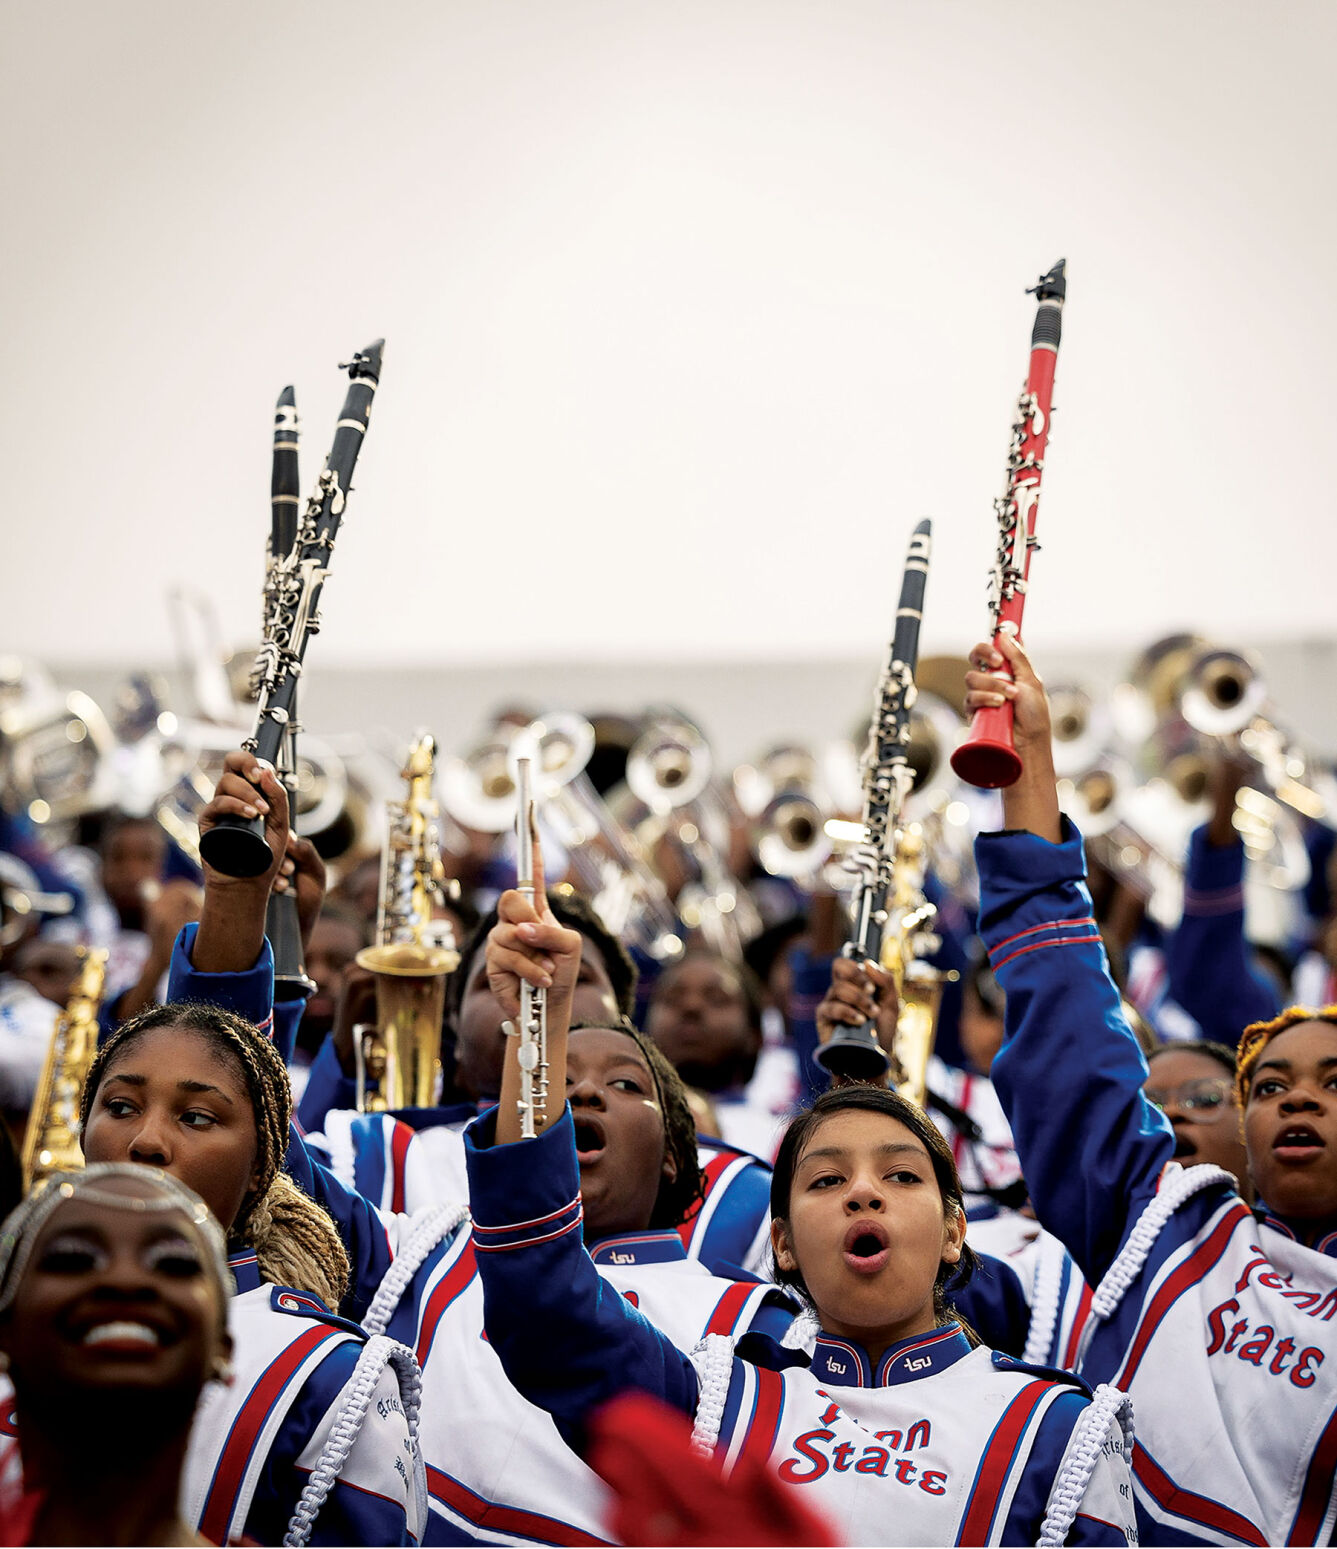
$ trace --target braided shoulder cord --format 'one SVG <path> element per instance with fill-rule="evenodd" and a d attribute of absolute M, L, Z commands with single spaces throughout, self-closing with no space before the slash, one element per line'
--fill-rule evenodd
<path fill-rule="evenodd" d="M 801 1350 L 811 1354 L 814 1348 L 816 1339 L 820 1331 L 820 1326 L 814 1313 L 805 1307 L 794 1319 L 787 1328 L 780 1342 L 783 1348 Z"/>
<path fill-rule="evenodd" d="M 1093 1475 L 1112 1425 L 1117 1418 L 1121 1430 L 1125 1457 L 1131 1458 L 1133 1439 L 1132 1405 L 1128 1396 L 1113 1385 L 1104 1384 L 1097 1388 L 1092 1401 L 1083 1412 L 1074 1428 L 1059 1472 L 1051 1489 L 1038 1543 L 1044 1549 L 1064 1544 Z"/>
<path fill-rule="evenodd" d="M 1095 1291 L 1091 1306 L 1092 1317 L 1104 1320 L 1111 1316 L 1144 1266 L 1157 1237 L 1173 1215 L 1186 1201 L 1205 1189 L 1222 1182 L 1234 1185 L 1236 1180 L 1226 1170 L 1207 1164 L 1201 1164 L 1188 1169 L 1179 1168 L 1175 1173 L 1166 1175 L 1157 1194 L 1147 1205 L 1125 1244 Z"/>
<path fill-rule="evenodd" d="M 1060 1308 L 1060 1294 L 1065 1251 L 1056 1239 L 1043 1234 L 1037 1243 L 1032 1289 L 1030 1321 L 1022 1361 L 1032 1365 L 1050 1365 L 1053 1341 Z"/>
<path fill-rule="evenodd" d="M 376 1291 L 362 1325 L 369 1334 L 382 1335 L 409 1285 L 431 1252 L 470 1218 L 467 1206 L 436 1205 L 425 1212 L 406 1244 L 397 1254 Z"/>
<path fill-rule="evenodd" d="M 707 1458 L 713 1456 L 720 1435 L 728 1389 L 732 1374 L 734 1341 L 721 1333 L 706 1336 L 692 1351 L 692 1358 L 701 1385 L 690 1446 L 695 1455 Z"/>
<path fill-rule="evenodd" d="M 345 1388 L 340 1411 L 296 1507 L 283 1540 L 284 1549 L 298 1549 L 307 1544 L 316 1517 L 333 1488 L 362 1427 L 374 1392 L 387 1365 L 393 1366 L 399 1382 L 401 1400 L 416 1462 L 418 1451 L 418 1426 L 421 1404 L 421 1373 L 412 1350 L 380 1334 L 372 1336 L 361 1352 L 353 1374 Z M 415 1506 L 420 1507 L 417 1486 L 415 1481 Z"/>

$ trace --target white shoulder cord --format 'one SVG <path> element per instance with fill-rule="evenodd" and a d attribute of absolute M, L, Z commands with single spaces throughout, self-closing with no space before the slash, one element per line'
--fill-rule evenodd
<path fill-rule="evenodd" d="M 398 1253 L 377 1289 L 362 1324 L 369 1334 L 382 1335 L 410 1283 L 431 1252 L 470 1217 L 467 1206 L 442 1205 L 432 1206 L 425 1212 L 406 1243 Z"/>
<path fill-rule="evenodd" d="M 1031 1365 L 1052 1365 L 1052 1345 L 1060 1308 L 1060 1290 L 1066 1250 L 1055 1239 L 1043 1234 L 1036 1245 L 1029 1326 L 1022 1361 Z"/>
<path fill-rule="evenodd" d="M 351 1189 L 356 1189 L 356 1155 L 352 1134 L 352 1124 L 356 1114 L 350 1110 L 331 1110 L 325 1117 L 325 1135 L 330 1157 L 330 1169 L 339 1182 Z"/>
<path fill-rule="evenodd" d="M 1218 1167 L 1202 1164 L 1166 1175 L 1157 1194 L 1147 1205 L 1126 1242 L 1094 1293 L 1091 1306 L 1092 1315 L 1103 1320 L 1110 1317 L 1144 1266 L 1159 1233 L 1172 1216 L 1187 1200 L 1203 1190 L 1222 1182 L 1236 1185 L 1233 1175 Z"/>
<path fill-rule="evenodd" d="M 803 1351 L 811 1355 L 820 1330 L 820 1326 L 814 1314 L 805 1307 L 793 1320 L 786 1330 L 780 1342 L 783 1348 Z"/>
<path fill-rule="evenodd" d="M 691 1352 L 700 1383 L 700 1388 L 690 1448 L 697 1456 L 712 1457 L 718 1443 L 733 1366 L 734 1341 L 721 1333 L 706 1336 Z"/>
<path fill-rule="evenodd" d="M 1117 1417 L 1122 1433 L 1125 1458 L 1131 1460 L 1133 1441 L 1132 1406 L 1128 1396 L 1112 1385 L 1104 1384 L 1096 1389 L 1092 1402 L 1086 1407 L 1073 1430 L 1062 1466 L 1051 1489 L 1038 1543 L 1044 1549 L 1063 1545 L 1075 1519 L 1100 1457 L 1112 1423 Z"/>
<path fill-rule="evenodd" d="M 342 1406 L 290 1521 L 282 1544 L 290 1549 L 299 1549 L 308 1542 L 313 1523 L 338 1478 L 361 1428 L 385 1366 L 392 1365 L 398 1377 L 402 1404 L 415 1459 L 418 1451 L 418 1424 L 421 1400 L 421 1372 L 412 1350 L 380 1334 L 373 1336 L 364 1347 L 347 1386 Z"/>

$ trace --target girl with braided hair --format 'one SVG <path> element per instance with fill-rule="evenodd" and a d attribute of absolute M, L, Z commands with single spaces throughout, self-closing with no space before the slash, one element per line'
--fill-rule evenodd
<path fill-rule="evenodd" d="M 345 1303 L 375 1336 L 385 1332 L 415 1349 L 423 1371 L 423 1447 L 430 1497 L 426 1542 L 457 1542 L 500 1533 L 542 1543 L 571 1543 L 573 1534 L 602 1538 L 602 1490 L 541 1410 L 525 1401 L 508 1381 L 483 1333 L 482 1285 L 475 1266 L 487 1250 L 469 1230 L 466 1192 L 410 1212 L 379 1209 L 315 1160 L 295 1135 L 286 1160 L 297 1183 L 330 1210 L 348 1249 L 353 1274 Z M 685 1251 L 678 1229 L 704 1192 L 692 1120 L 681 1081 L 656 1048 L 610 1007 L 599 1019 L 572 1036 L 568 1078 L 572 1103 L 581 1112 L 586 1231 L 609 1291 L 623 1292 L 687 1349 L 710 1328 L 786 1330 L 796 1310 L 786 1296 L 748 1274 L 729 1279 L 713 1274 Z M 264 893 L 229 887 L 206 873 L 206 905 L 201 925 L 179 950 L 172 983 L 188 983 L 193 994 L 241 995 L 269 968 L 254 969 L 264 914 Z M 283 791 L 263 784 L 270 810 L 282 812 Z M 238 799 L 221 780 L 213 810 Z M 219 951 L 219 940 L 240 943 L 239 950 Z"/>
<path fill-rule="evenodd" d="M 1331 1323 L 1337 1304 L 1337 1008 L 1296 1008 L 1246 1029 L 1235 1057 L 1234 1094 L 1256 1209 L 1242 1197 L 1225 1148 L 1183 1144 L 1192 1101 L 1195 1119 L 1223 1110 L 1225 1093 L 1203 1087 L 1219 1057 L 1199 1048 L 1190 1067 L 1171 1049 L 1146 1062 L 1123 1013 L 1092 915 L 1080 835 L 1058 807 L 1046 693 L 1025 651 L 1004 636 L 973 648 L 968 703 L 974 709 L 1011 702 L 1021 776 L 1003 792 L 1005 832 L 980 836 L 981 933 L 1006 996 L 1006 1037 L 993 1069 L 1040 1222 L 1064 1242 L 1095 1293 L 1078 1358 L 1081 1375 L 1127 1388 L 1136 1409 L 1135 1491 L 1142 1541 L 1177 1544 L 1327 1544 L 1337 1523 L 1337 1355 Z"/>
<path fill-rule="evenodd" d="M 639 1388 L 696 1417 L 694 1445 L 727 1475 L 743 1459 L 773 1468 L 850 1543 L 1126 1543 L 1131 1541 L 1125 1401 L 1113 1389 L 1094 1397 L 1081 1381 L 979 1348 L 944 1305 L 942 1287 L 968 1259 L 961 1188 L 948 1147 L 923 1114 L 894 1093 L 856 1086 L 827 1094 L 790 1124 L 776 1160 L 771 1234 L 777 1269 L 807 1300 L 821 1326 L 812 1356 L 760 1332 L 713 1327 L 690 1354 L 609 1291 L 595 1267 L 602 1245 L 589 1242 L 588 1157 L 604 1138 L 584 1079 L 568 1085 L 564 1112 L 551 1099 L 534 1102 L 533 1139 L 524 1139 L 516 1102 L 521 1086 L 519 1054 L 509 1055 L 498 1110 L 473 1122 L 466 1137 L 480 1276 L 485 1287 L 487 1336 L 511 1380 L 579 1447 L 593 1411 L 625 1388 Z M 545 911 L 537 863 L 534 901 L 504 893 L 488 950 L 489 977 L 501 1002 L 516 1015 L 522 981 L 546 991 L 547 1055 L 553 1074 L 590 1060 L 579 1045 L 592 1034 L 567 1030 L 578 939 Z M 600 1117 L 649 1104 L 634 1051 L 609 1048 Z"/>
<path fill-rule="evenodd" d="M 202 1400 L 187 1465 L 184 1496 L 189 1518 L 207 1538 L 222 1544 L 242 1535 L 254 1542 L 397 1543 L 420 1537 L 426 1492 L 415 1444 L 418 1373 L 412 1355 L 336 1316 L 349 1279 L 348 1259 L 331 1219 L 281 1171 L 292 1106 L 286 1071 L 269 1038 L 234 1013 L 216 1006 L 169 1003 L 124 1023 L 101 1048 L 89 1072 L 82 1099 L 82 1143 L 88 1163 L 134 1163 L 157 1168 L 197 1191 L 227 1233 L 231 1274 L 237 1288 L 231 1311 L 236 1371 L 230 1387 L 209 1390 Z"/>

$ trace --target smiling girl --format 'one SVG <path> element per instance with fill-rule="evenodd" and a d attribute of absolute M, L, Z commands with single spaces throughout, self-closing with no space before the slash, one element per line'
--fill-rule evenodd
<path fill-rule="evenodd" d="M 920 1112 L 890 1092 L 848 1088 L 827 1094 L 789 1127 L 779 1153 L 773 1187 L 772 1240 L 778 1272 L 807 1298 L 821 1327 L 813 1357 L 753 1334 L 736 1341 L 714 1335 L 689 1358 L 604 1285 L 580 1237 L 582 1115 L 574 1097 L 566 1111 L 536 1114 L 537 1139 L 520 1140 L 518 1060 L 509 1056 L 497 1113 L 478 1119 L 467 1133 L 469 1172 L 489 1340 L 515 1386 L 553 1414 L 565 1434 L 579 1444 L 590 1412 L 623 1388 L 642 1388 L 696 1417 L 696 1444 L 728 1470 L 743 1456 L 770 1461 L 788 1485 L 806 1489 L 846 1543 L 1125 1543 L 1130 1528 L 1121 1395 L 1107 1392 L 1094 1401 L 1083 1384 L 979 1348 L 942 1306 L 942 1287 L 966 1256 L 961 1190 L 946 1144 Z M 548 1058 L 560 1070 L 580 940 L 543 913 L 541 886 L 535 909 L 517 893 L 504 894 L 489 945 L 489 977 L 503 1006 L 518 1009 L 520 979 L 547 989 Z"/>
<path fill-rule="evenodd" d="M 206 1383 L 227 1381 L 231 1370 L 223 1235 L 200 1198 L 160 1172 L 134 1166 L 102 1166 L 53 1184 L 18 1207 L 6 1220 L 0 1243 L 0 1348 L 14 1389 L 3 1430 L 20 1441 L 0 1443 L 0 1518 L 5 1544 L 190 1544 L 202 1542 L 180 1517 L 178 1504 L 192 1418 Z"/>
<path fill-rule="evenodd" d="M 1171 1132 L 1189 1130 L 1188 1117 L 1220 1111 L 1208 1088 L 1213 1062 L 1157 1055 L 1150 1085 L 1166 1111 L 1149 1101 L 1147 1065 L 1124 1018 L 1092 917 L 1080 836 L 1058 809 L 1044 688 L 1021 648 L 1004 640 L 975 646 L 968 682 L 971 709 L 1011 701 L 1022 777 L 1003 793 L 1006 832 L 982 836 L 976 845 L 982 887 L 981 930 L 1006 997 L 1007 1035 L 993 1068 L 1040 1221 L 1067 1244 L 1095 1291 L 1079 1369 L 1090 1381 L 1113 1381 L 1128 1389 L 1136 1408 L 1135 1487 L 1143 1540 L 1159 1543 L 1328 1543 L 1337 1520 L 1333 1462 L 1337 1459 L 1337 1358 L 1329 1322 L 1337 1305 L 1337 1009 L 1292 1011 L 1247 1030 L 1236 1058 L 1235 1093 L 1258 1210 L 1251 1211 L 1223 1167 L 1178 1164 L 1231 1153 Z"/>
<path fill-rule="evenodd" d="M 314 1543 L 401 1542 L 421 1533 L 423 1485 L 409 1416 L 416 1402 L 418 1375 L 411 1357 L 335 1315 L 348 1280 L 348 1261 L 332 1221 L 281 1172 L 291 1112 L 287 1073 L 273 1045 L 255 1027 L 218 1006 L 168 1004 L 126 1022 L 99 1051 L 84 1085 L 81 1140 L 88 1163 L 134 1163 L 159 1168 L 197 1191 L 230 1239 L 229 1267 L 238 1291 L 231 1304 L 236 1380 L 205 1394 L 186 1469 L 188 1515 L 207 1537 L 222 1543 L 242 1534 L 258 1543 L 279 1543 L 291 1531 Z M 351 1402 L 363 1389 L 371 1401 L 359 1418 Z"/>

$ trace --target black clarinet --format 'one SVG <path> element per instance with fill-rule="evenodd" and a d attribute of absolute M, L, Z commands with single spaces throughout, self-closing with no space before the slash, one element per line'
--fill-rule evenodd
<path fill-rule="evenodd" d="M 868 740 L 862 762 L 865 839 L 848 860 L 857 877 L 850 908 L 851 929 L 840 955 L 858 961 L 880 962 L 884 928 L 888 922 L 888 903 L 893 889 L 897 836 L 903 804 L 913 786 L 913 772 L 907 758 L 911 712 L 916 696 L 914 677 L 931 546 L 931 520 L 925 519 L 914 529 L 905 566 L 889 660 L 878 685 Z M 853 1081 L 879 1081 L 892 1064 L 878 1037 L 874 1019 L 859 1027 L 840 1026 L 814 1058 L 828 1073 Z"/>
<path fill-rule="evenodd" d="M 319 601 L 381 371 L 384 340 L 377 340 L 345 366 L 351 379 L 327 461 L 301 519 L 296 542 L 288 557 L 275 566 L 275 594 L 269 627 L 257 658 L 256 675 L 260 692 L 255 733 L 242 745 L 261 759 L 277 766 L 286 730 L 293 717 L 297 684 L 309 638 L 319 629 Z M 201 857 L 216 870 L 233 877 L 261 876 L 273 860 L 264 836 L 264 819 L 227 815 L 200 837 Z"/>
<path fill-rule="evenodd" d="M 267 545 L 264 632 L 268 636 L 277 598 L 279 567 L 291 555 L 297 540 L 300 507 L 299 428 L 293 387 L 284 387 L 276 404 L 273 443 L 271 487 L 271 528 Z M 305 971 L 296 892 L 291 889 L 283 893 L 271 891 L 267 906 L 265 932 L 270 942 L 274 965 L 274 992 L 276 1001 L 307 1000 L 317 987 Z M 297 758 L 297 733 L 301 728 L 294 712 L 286 727 L 275 769 L 288 792 L 291 825 L 296 828 Z M 263 685 L 253 681 L 253 697 L 258 698 Z"/>

